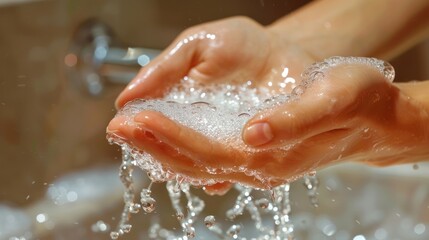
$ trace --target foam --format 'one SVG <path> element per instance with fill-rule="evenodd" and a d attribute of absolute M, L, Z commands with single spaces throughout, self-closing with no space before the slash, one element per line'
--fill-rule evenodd
<path fill-rule="evenodd" d="M 299 101 L 299 97 L 314 81 L 323 80 L 326 71 L 340 65 L 351 64 L 362 64 L 373 67 L 382 73 L 388 81 L 393 81 L 394 71 L 391 65 L 383 61 L 372 58 L 350 57 L 333 57 L 317 63 L 308 67 L 303 73 L 300 85 L 293 90 L 291 94 L 277 94 L 262 87 L 257 89 L 251 81 L 239 85 L 219 84 L 200 85 L 198 82 L 186 77 L 177 85 L 162 99 L 154 99 L 148 100 L 138 99 L 128 103 L 118 112 L 116 116 L 125 116 L 128 120 L 128 124 L 132 125 L 134 116 L 143 110 L 154 110 L 162 113 L 169 118 L 204 135 L 212 141 L 221 142 L 230 147 L 252 154 L 258 151 L 269 151 L 249 147 L 245 145 L 241 138 L 242 127 L 252 116 L 263 110 L 269 109 L 289 101 Z M 165 181 L 181 175 L 165 169 L 155 160 L 151 156 L 136 149 L 124 142 L 113 134 L 108 134 L 109 140 L 130 149 L 132 157 L 136 160 L 136 164 L 143 169 L 149 171 L 152 179 L 156 181 Z M 237 166 L 233 169 L 221 169 L 221 172 L 236 171 L 242 171 L 261 180 L 268 181 L 256 172 L 250 172 L 242 166 Z M 202 180 L 185 178 L 196 184 Z M 283 146 L 282 150 L 286 152 L 290 146 Z M 217 172 L 219 169 L 207 169 L 208 171 Z M 204 182 L 201 184 L 211 184 L 216 182 Z"/>
<path fill-rule="evenodd" d="M 218 141 L 251 154 L 257 151 L 270 151 L 262 149 L 254 149 L 247 146 L 241 140 L 241 130 L 244 124 L 255 114 L 261 111 L 273 108 L 288 101 L 299 101 L 300 95 L 315 82 L 325 78 L 325 72 L 336 66 L 347 64 L 362 64 L 370 66 L 378 70 L 389 81 L 393 81 L 394 75 L 393 67 L 383 61 L 371 58 L 341 57 L 334 57 L 312 65 L 303 72 L 301 84 L 293 90 L 291 94 L 274 93 L 264 88 L 255 88 L 253 83 L 249 81 L 241 85 L 214 84 L 207 86 L 203 86 L 188 78 L 184 78 L 179 85 L 173 87 L 169 94 L 159 100 L 136 100 L 129 103 L 117 113 L 117 116 L 125 116 L 127 120 L 126 124 L 133 125 L 134 116 L 143 110 L 154 110 L 162 113 L 173 120 L 202 134 L 212 141 Z M 174 233 L 163 228 L 158 224 L 152 224 L 149 235 L 157 239 L 191 239 L 195 237 L 194 223 L 204 207 L 204 202 L 189 191 L 189 185 L 209 185 L 216 182 L 210 179 L 191 179 L 163 168 L 163 166 L 149 155 L 135 148 L 116 135 L 112 132 L 108 132 L 108 138 L 110 142 L 121 145 L 123 153 L 123 160 L 120 170 L 120 177 L 125 187 L 124 198 L 125 206 L 117 229 L 111 233 L 111 238 L 115 240 L 131 230 L 130 217 L 141 208 L 147 213 L 154 211 L 156 202 L 151 196 L 151 183 L 148 188 L 141 191 L 141 204 L 134 202 L 135 194 L 132 181 L 132 175 L 133 165 L 147 171 L 152 181 L 165 181 L 169 195 L 184 234 L 183 238 L 177 238 Z M 254 189 L 236 184 L 235 188 L 240 192 L 234 206 L 226 212 L 227 218 L 232 221 L 237 217 L 248 211 L 260 236 L 252 239 L 293 239 L 294 228 L 289 217 L 291 206 L 289 198 L 290 183 L 285 184 L 263 191 L 271 199 L 263 198 L 256 199 L 250 194 Z M 233 224 L 224 232 L 217 223 L 214 216 L 210 215 L 204 219 L 204 223 L 209 230 L 220 238 L 229 238 L 238 239 L 242 225 Z M 318 181 L 313 171 L 304 175 L 304 183 L 313 206 L 318 207 L 317 195 Z M 266 181 L 266 176 L 261 176 L 256 172 L 251 172 L 241 166 L 231 169 L 220 169 L 222 171 L 241 171 L 262 181 Z M 271 213 L 273 222 L 269 227 L 262 224 L 261 213 Z M 180 202 L 182 191 L 187 200 L 185 212 Z M 219 169 L 206 169 L 215 175 Z M 287 153 L 289 147 L 283 146 L 280 150 Z"/>

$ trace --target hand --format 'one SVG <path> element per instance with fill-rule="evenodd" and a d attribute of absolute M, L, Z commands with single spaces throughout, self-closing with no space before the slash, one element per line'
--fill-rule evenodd
<path fill-rule="evenodd" d="M 376 70 L 363 64 L 338 66 L 326 72 L 324 78 L 313 83 L 298 100 L 290 102 L 256 116 L 248 122 L 243 133 L 244 141 L 257 147 L 268 150 L 250 154 L 239 149 L 235 149 L 218 142 L 214 142 L 197 133 L 170 120 L 158 112 L 148 111 L 142 112 L 135 117 L 134 121 L 138 127 L 123 124 L 124 119 L 116 118 L 109 125 L 109 129 L 139 148 L 150 153 L 163 164 L 171 170 L 196 179 L 215 179 L 216 181 L 239 182 L 257 187 L 266 188 L 294 178 L 312 170 L 343 161 L 359 161 L 381 166 L 408 161 L 419 160 L 428 155 L 429 134 L 428 127 L 429 117 L 427 112 L 420 104 L 409 97 L 388 81 Z M 221 169 L 233 166 L 242 166 L 256 175 L 250 176 L 241 172 L 236 172 L 212 174 L 207 171 L 207 167 Z M 280 146 L 290 146 L 289 151 L 281 150 Z"/>
<path fill-rule="evenodd" d="M 381 166 L 425 160 L 429 154 L 429 118 L 427 104 L 427 91 L 425 97 L 400 84 L 402 90 L 388 81 L 377 69 L 361 64 L 344 64 L 331 69 L 324 73 L 323 79 L 314 82 L 297 101 L 292 101 L 253 117 L 246 125 L 243 132 L 243 139 L 246 143 L 258 148 L 271 149 L 289 144 L 293 145 L 284 162 L 292 164 L 292 169 L 303 170 L 316 168 L 342 161 L 355 161 L 364 162 L 371 165 Z M 415 99 L 406 94 L 411 92 Z M 282 169 L 280 164 L 277 169 Z"/>
<path fill-rule="evenodd" d="M 278 90 L 278 83 L 283 82 L 287 76 L 297 80 L 304 67 L 316 60 L 297 44 L 289 43 L 275 31 L 264 27 L 250 19 L 242 17 L 235 17 L 228 19 L 200 25 L 190 28 L 179 35 L 177 39 L 159 56 L 142 69 L 138 75 L 117 98 L 116 105 L 119 108 L 129 101 L 138 98 L 155 98 L 163 96 L 171 86 L 185 76 L 205 84 L 224 82 L 230 84 L 246 82 L 250 80 L 254 82 L 256 86 L 263 86 Z M 284 90 L 289 91 L 296 86 L 297 82 L 289 81 Z M 290 70 L 285 77 L 285 67 Z"/>
<path fill-rule="evenodd" d="M 120 95 L 117 99 L 116 105 L 119 109 L 127 102 L 136 98 L 153 98 L 160 97 L 165 94 L 169 87 L 178 82 L 182 78 L 186 76 L 203 83 L 225 82 L 238 84 L 252 79 L 256 86 L 263 86 L 277 90 L 280 82 L 284 85 L 282 91 L 288 92 L 298 84 L 298 77 L 304 67 L 315 60 L 297 44 L 289 43 L 281 38 L 280 34 L 263 27 L 248 18 L 236 17 L 193 27 L 185 31 L 158 57 L 142 69 L 138 75 Z M 221 193 L 228 189 L 229 184 L 225 183 L 206 187 L 206 191 L 213 193 Z M 115 129 L 115 123 L 121 122 L 121 119 L 114 119 L 108 129 Z M 166 155 L 163 152 L 168 146 L 158 146 L 159 155 Z M 246 179 L 249 184 L 253 182 L 250 177 L 240 174 L 240 178 Z M 146 149 L 142 138 L 139 142 L 142 149 Z M 164 162 L 168 162 L 169 157 L 165 156 Z M 231 178 L 226 176 L 222 178 L 226 181 Z M 169 119 L 161 118 L 173 125 Z M 126 131 L 129 138 L 132 131 Z M 285 68 L 291 69 L 285 74 Z M 288 77 L 288 81 L 285 85 L 284 80 Z M 159 118 L 153 121 L 158 122 Z"/>

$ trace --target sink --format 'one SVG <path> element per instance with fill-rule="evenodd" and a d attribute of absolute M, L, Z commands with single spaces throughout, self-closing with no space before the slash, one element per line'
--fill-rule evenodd
<path fill-rule="evenodd" d="M 106 239 L 110 228 L 114 228 L 118 221 L 123 206 L 121 185 L 114 181 L 121 161 L 120 148 L 108 144 L 105 137 L 105 128 L 116 111 L 113 105 L 114 100 L 125 85 L 109 84 L 99 96 L 89 96 L 81 91 L 68 76 L 65 60 L 74 33 L 79 25 L 89 19 L 98 19 L 112 28 L 121 46 L 127 46 L 163 49 L 179 33 L 188 27 L 203 22 L 235 15 L 249 16 L 264 24 L 269 23 L 286 13 L 301 6 L 304 2 L 291 0 L 283 1 L 270 0 L 208 1 L 132 1 L 95 0 L 88 4 L 84 1 L 22 1 L 0 5 L 0 90 L 0 239 L 8 239 L 13 236 L 34 239 Z M 297 239 L 429 239 L 429 185 L 427 164 L 407 165 L 389 168 L 374 168 L 353 164 L 346 164 L 319 171 L 319 207 L 313 207 L 300 180 L 292 184 L 291 192 L 292 214 Z M 424 42 L 392 61 L 399 80 L 416 79 L 429 79 L 427 64 L 429 60 L 429 42 Z M 177 228 L 177 221 L 171 216 L 172 210 L 163 184 L 154 184 L 154 194 L 158 196 L 160 205 L 153 219 L 144 214 L 136 214 L 132 221 L 133 227 L 128 239 L 146 239 L 147 229 L 155 219 L 161 220 L 166 228 Z M 207 203 L 205 213 L 216 212 L 220 222 L 225 210 L 231 206 L 237 193 L 232 191 L 223 197 L 209 197 L 195 190 Z M 105 189 L 106 185 L 111 187 L 111 191 L 91 192 L 94 196 L 86 198 L 79 180 L 93 183 L 94 189 Z M 143 174 L 138 181 L 142 186 L 148 183 Z M 249 219 L 244 218 L 240 220 L 244 225 Z"/>

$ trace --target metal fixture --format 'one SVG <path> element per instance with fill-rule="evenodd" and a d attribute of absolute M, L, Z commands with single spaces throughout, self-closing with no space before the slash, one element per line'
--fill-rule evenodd
<path fill-rule="evenodd" d="M 118 84 L 126 84 L 136 75 L 138 70 L 147 64 L 162 51 L 161 50 L 148 48 L 134 48 L 130 47 L 126 48 L 122 47 L 115 38 L 112 29 L 102 22 L 92 19 L 81 24 L 73 35 L 70 48 L 64 59 L 67 74 L 71 81 L 80 88 L 92 96 L 97 96 L 101 94 L 106 85 L 111 83 Z"/>

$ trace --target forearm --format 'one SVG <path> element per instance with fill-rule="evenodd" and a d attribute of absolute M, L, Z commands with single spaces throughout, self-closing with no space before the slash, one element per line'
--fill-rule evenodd
<path fill-rule="evenodd" d="M 287 41 L 297 43 L 319 60 L 335 55 L 352 56 L 370 56 L 389 60 L 405 51 L 429 35 L 429 0 L 421 0 L 408 1 L 400 0 L 321 0 L 313 2 L 291 14 L 275 22 L 268 27 Z"/>

